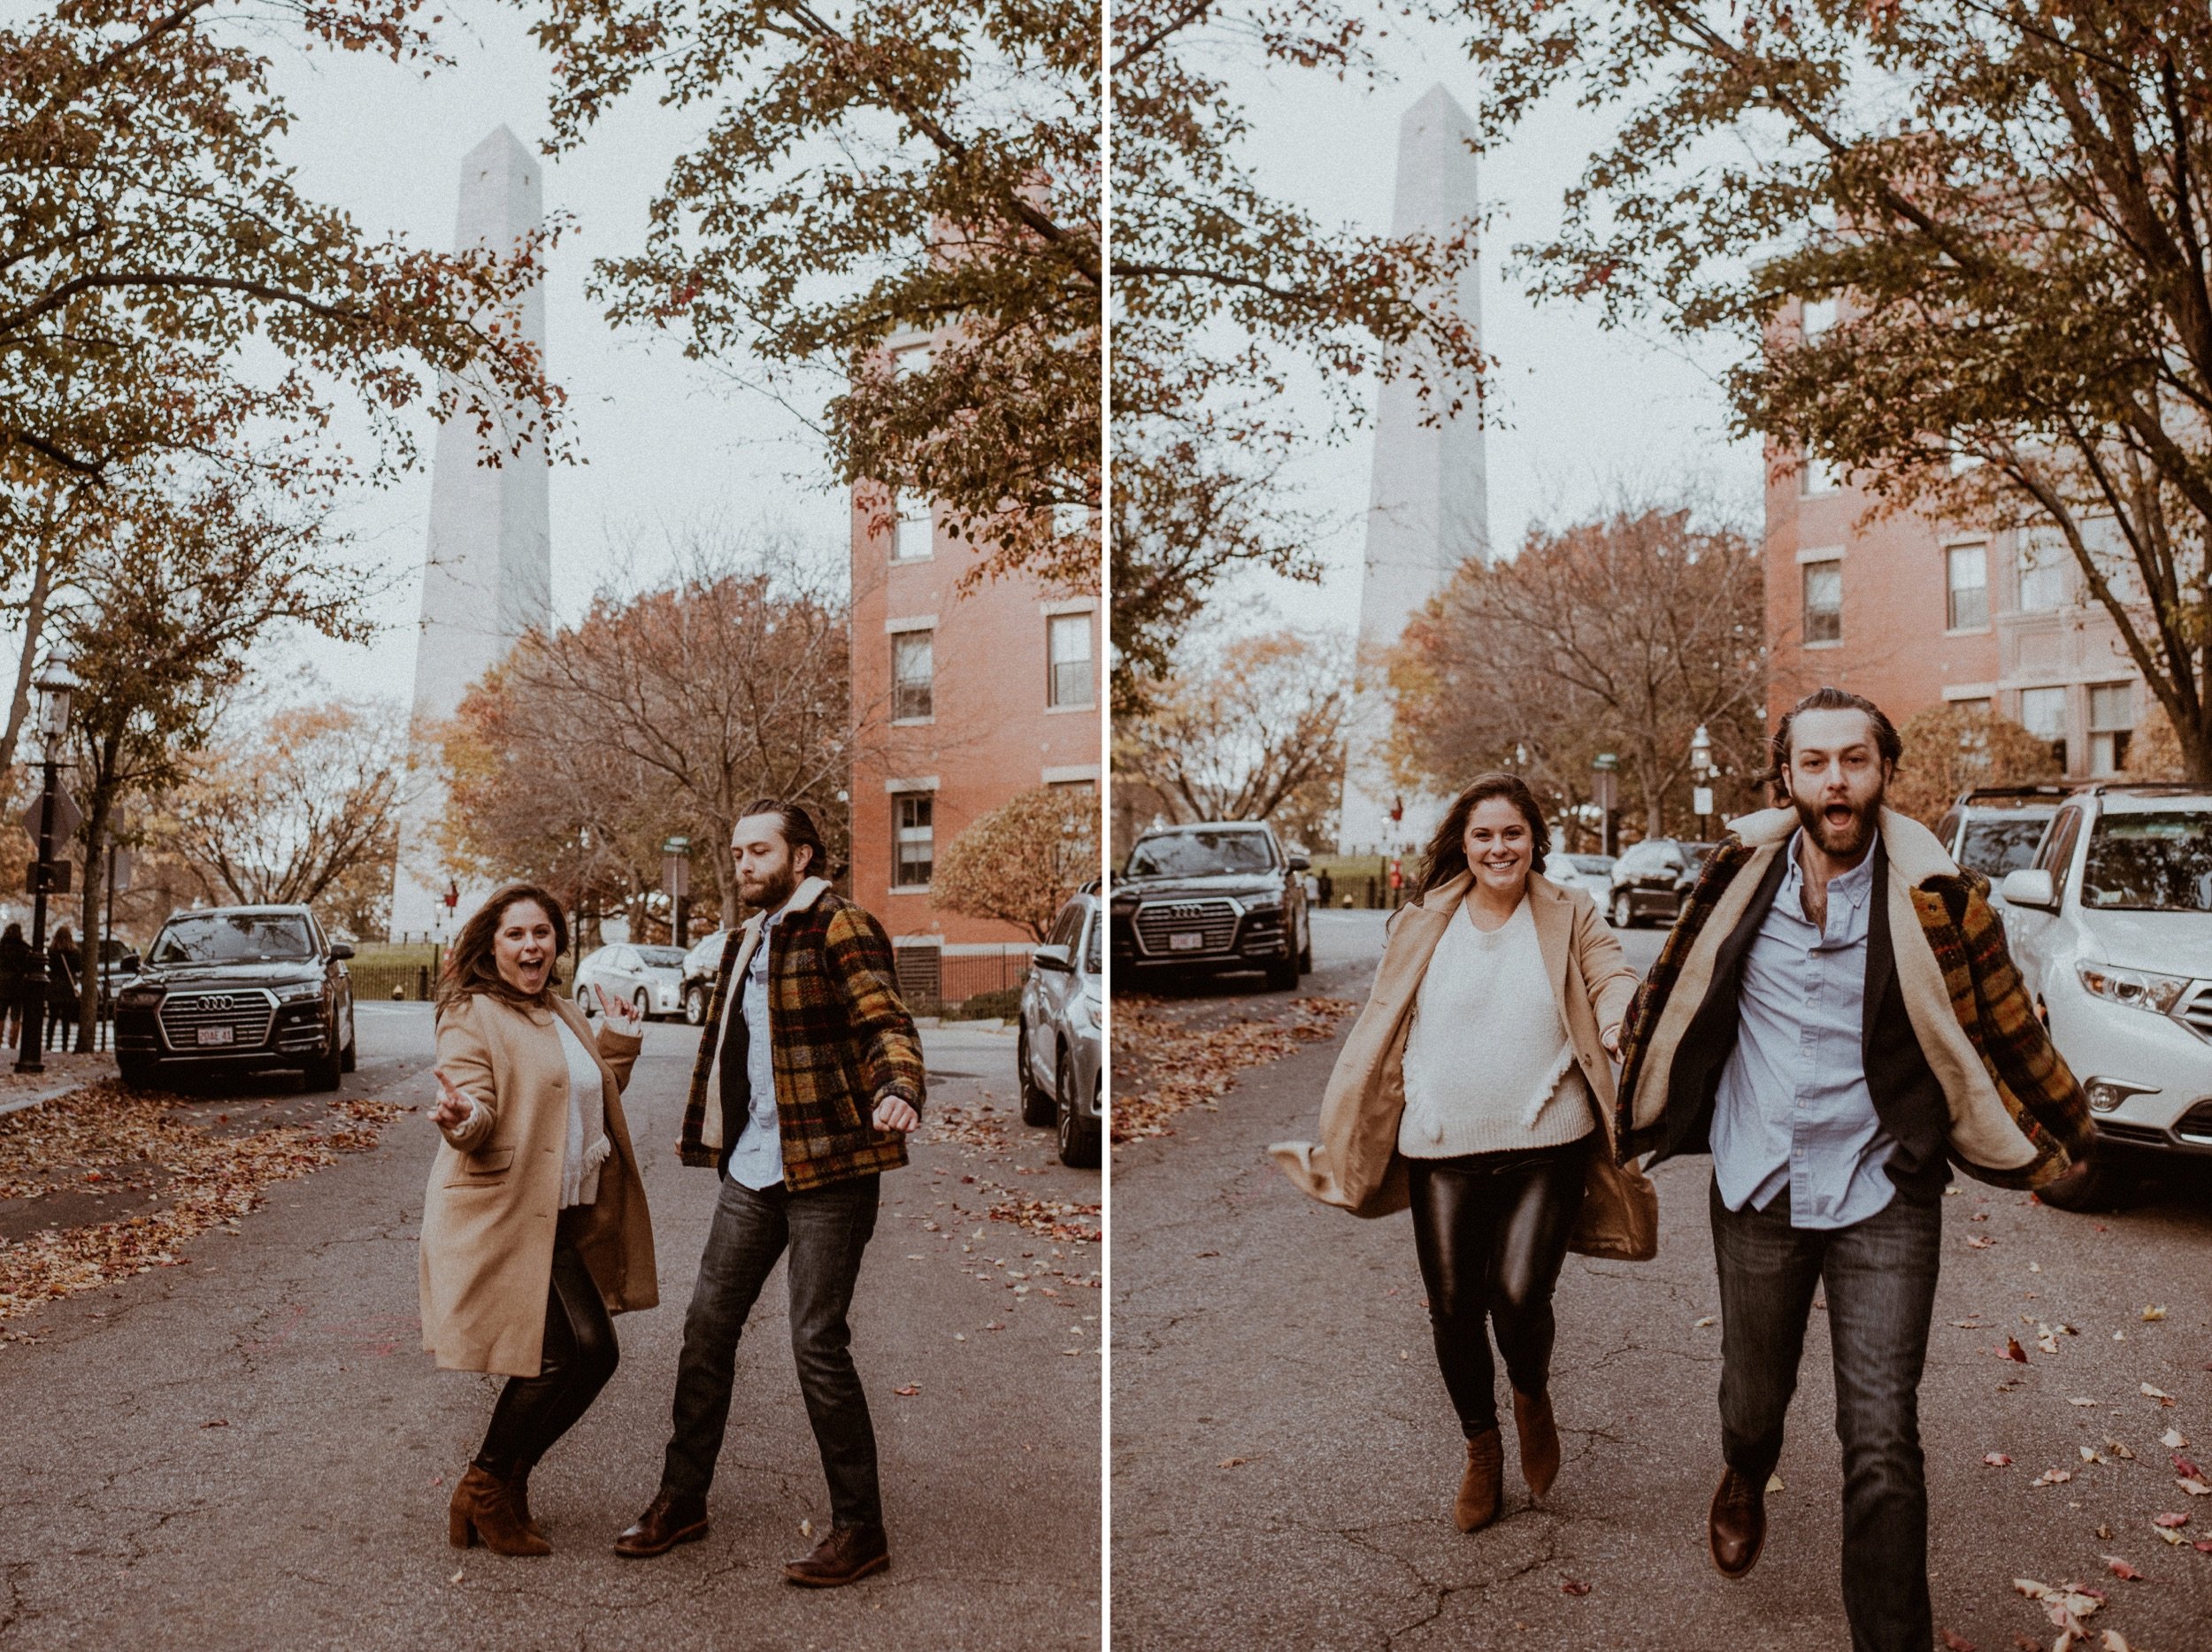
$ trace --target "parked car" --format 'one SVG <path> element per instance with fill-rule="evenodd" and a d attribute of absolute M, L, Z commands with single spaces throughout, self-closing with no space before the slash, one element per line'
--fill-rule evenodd
<path fill-rule="evenodd" d="M 2057 1049 L 2085 1088 L 2101 1146 L 2212 1156 L 2212 791 L 2177 786 L 2099 785 L 2078 793 L 2060 807 L 2030 866 L 2009 872 L 2002 885 L 2008 947 Z M 2039 1191 L 2044 1202 L 2072 1210 L 2111 1202 L 2125 1181 L 2124 1156 L 2101 1151 L 2085 1170 Z"/>
<path fill-rule="evenodd" d="M 125 941 L 111 936 L 102 941 L 99 992 L 99 1013 L 104 1017 L 111 1017 L 117 994 L 134 983 L 140 970 L 142 956 Z"/>
<path fill-rule="evenodd" d="M 356 1064 L 357 1048 L 351 985 L 345 961 L 355 954 L 352 945 L 330 939 L 305 905 L 265 905 L 201 910 L 172 914 L 147 950 L 136 978 L 116 995 L 115 1040 L 120 1076 L 133 1088 L 156 1087 L 180 1072 L 301 1068 L 310 1090 L 332 1090 Z"/>
<path fill-rule="evenodd" d="M 1565 887 L 1579 887 L 1588 891 L 1602 910 L 1609 903 L 1611 895 L 1611 872 L 1617 858 L 1599 854 L 1572 854 L 1555 850 L 1547 857 L 1541 872 L 1549 881 Z"/>
<path fill-rule="evenodd" d="M 695 1026 L 703 1024 L 729 930 L 718 929 L 698 941 L 682 955 L 680 992 L 685 1020 Z"/>
<path fill-rule="evenodd" d="M 2032 865 L 2050 822 L 2065 799 L 2079 788 L 2054 781 L 2041 784 L 1972 788 L 1962 793 L 1937 826 L 1937 835 L 1957 865 L 1981 874 L 1998 890 L 2009 872 Z"/>
<path fill-rule="evenodd" d="M 1606 905 L 1613 926 L 1626 929 L 1648 918 L 1671 924 L 1676 918 L 1713 844 L 1661 837 L 1643 840 L 1625 849 L 1609 870 Z"/>
<path fill-rule="evenodd" d="M 1103 998 L 1102 925 L 1096 883 L 1087 885 L 1063 906 L 1044 941 L 1032 953 L 1032 971 L 1022 990 L 1018 1013 L 1017 1064 L 1024 1120 L 1031 1125 L 1052 1124 L 1056 1127 L 1060 1158 L 1067 1165 L 1087 1168 L 1099 1165 L 1102 1148 L 1102 1002 Z"/>
<path fill-rule="evenodd" d="M 588 995 L 594 986 L 604 989 L 610 996 L 629 999 L 646 1020 L 682 1012 L 685 951 L 673 946 L 618 943 L 601 947 L 584 957 L 576 972 L 574 992 L 580 1003 L 590 1003 Z"/>
<path fill-rule="evenodd" d="M 1210 971 L 1263 970 L 1271 988 L 1289 989 L 1312 967 L 1310 927 L 1304 879 L 1309 857 L 1286 852 L 1264 821 L 1198 823 L 1149 830 L 1136 841 L 1114 886 L 1110 909 L 1110 942 L 1119 980 L 1134 980 L 1142 972 L 1174 969 Z"/>

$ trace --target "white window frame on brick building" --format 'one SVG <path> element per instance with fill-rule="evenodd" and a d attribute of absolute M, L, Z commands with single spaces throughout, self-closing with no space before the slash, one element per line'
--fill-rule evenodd
<path fill-rule="evenodd" d="M 2088 685 L 2089 774 L 2100 778 L 2114 776 L 2124 771 L 2136 721 L 2134 683 L 2131 680 Z"/>
<path fill-rule="evenodd" d="M 1809 452 L 1801 454 L 1798 469 L 1798 491 L 1801 497 L 1821 496 L 1837 492 L 1842 485 L 1842 473 L 1832 462 Z"/>
<path fill-rule="evenodd" d="M 890 871 L 890 889 L 892 894 L 926 894 L 933 873 L 935 780 L 887 780 L 891 817 L 892 865 Z M 918 881 L 908 874 L 918 870 L 922 874 Z"/>
<path fill-rule="evenodd" d="M 893 539 L 889 559 L 902 564 L 933 559 L 933 554 L 935 522 L 933 503 L 926 499 L 912 500 L 902 497 L 896 502 Z"/>
<path fill-rule="evenodd" d="M 1952 632 L 1984 632 L 1990 628 L 1987 542 L 1976 541 L 1947 545 L 1944 549 L 1947 629 Z"/>
<path fill-rule="evenodd" d="M 2021 689 L 2019 698 L 2019 723 L 2032 734 L 2049 742 L 2062 773 L 2068 772 L 2070 756 L 2068 690 L 2062 684 Z"/>
<path fill-rule="evenodd" d="M 891 721 L 895 726 L 933 723 L 934 647 L 934 618 L 887 621 L 887 642 L 891 657 Z"/>
<path fill-rule="evenodd" d="M 1085 611 L 1049 616 L 1047 619 L 1048 706 L 1053 710 L 1093 709 L 1096 705 L 1094 627 L 1093 613 Z M 1079 643 L 1080 655 L 1071 651 Z"/>
<path fill-rule="evenodd" d="M 2016 557 L 2018 612 L 2033 614 L 2056 612 L 2066 605 L 2069 595 L 2067 569 L 2073 560 L 2071 549 L 2060 530 L 2054 526 L 2027 528 L 2019 534 Z"/>
<path fill-rule="evenodd" d="M 1803 557 L 1801 565 L 1801 647 L 1813 648 L 1840 646 L 1842 639 L 1843 559 L 1839 553 L 1829 552 L 1815 557 Z M 1814 607 L 1816 581 L 1826 582 L 1832 579 L 1834 603 L 1817 610 Z M 1816 634 L 1816 613 L 1832 622 L 1832 630 L 1823 626 Z"/>

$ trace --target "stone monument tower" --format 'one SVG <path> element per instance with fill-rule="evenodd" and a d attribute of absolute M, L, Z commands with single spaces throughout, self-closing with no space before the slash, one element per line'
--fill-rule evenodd
<path fill-rule="evenodd" d="M 1469 392 L 1461 416 L 1426 425 L 1415 385 L 1401 377 L 1381 386 L 1377 412 L 1362 588 L 1358 685 L 1348 728 L 1347 773 L 1340 827 L 1340 846 L 1345 853 L 1399 853 L 1422 845 L 1440 818 L 1445 800 L 1414 794 L 1392 780 L 1384 751 L 1392 726 L 1392 706 L 1381 657 L 1400 640 L 1408 618 L 1442 588 L 1463 560 L 1489 558 L 1485 445 L 1478 403 Z M 1420 98 L 1401 119 L 1392 231 L 1396 236 L 1424 231 L 1448 236 L 1479 211 L 1473 122 L 1440 83 Z M 1479 296 L 1476 272 L 1471 265 L 1448 298 L 1479 336 Z M 1402 808 L 1401 820 L 1390 819 L 1394 803 Z"/>
<path fill-rule="evenodd" d="M 513 436 L 494 430 L 501 463 L 491 466 L 473 420 L 464 415 L 440 426 L 434 450 L 412 709 L 413 793 L 402 813 L 390 924 L 392 939 L 449 936 L 489 892 L 461 882 L 454 906 L 445 904 L 452 875 L 443 864 L 433 829 L 446 804 L 436 745 L 440 726 L 453 716 L 465 691 L 505 654 L 523 631 L 547 622 L 549 612 L 549 455 L 534 440 L 518 455 L 505 450 Z M 484 246 L 507 252 L 542 224 L 541 166 L 503 124 L 472 149 L 462 161 L 456 247 Z M 511 322 L 542 352 L 545 331 L 543 288 L 532 288 Z"/>

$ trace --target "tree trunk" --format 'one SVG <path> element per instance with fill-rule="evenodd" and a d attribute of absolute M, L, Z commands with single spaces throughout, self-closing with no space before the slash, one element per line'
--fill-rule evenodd
<path fill-rule="evenodd" d="M 111 783 L 104 780 L 97 783 L 87 805 L 82 834 L 84 843 L 84 888 L 81 906 L 83 932 L 80 942 L 81 967 L 78 1048 L 81 1052 L 91 1049 L 97 1038 L 101 954 L 101 922 L 104 894 L 103 854 L 111 808 Z"/>

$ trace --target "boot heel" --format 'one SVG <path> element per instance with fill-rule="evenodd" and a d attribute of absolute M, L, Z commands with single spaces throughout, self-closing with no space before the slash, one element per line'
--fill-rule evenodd
<path fill-rule="evenodd" d="M 465 1514 L 457 1510 L 449 1510 L 449 1543 L 451 1547 L 465 1549 L 473 1546 L 477 1537 L 472 1524 Z"/>

